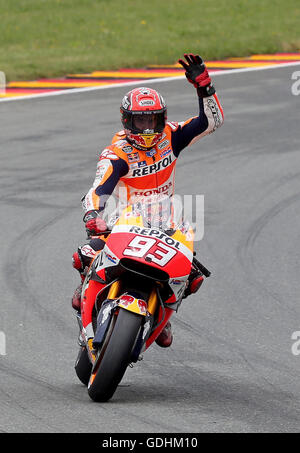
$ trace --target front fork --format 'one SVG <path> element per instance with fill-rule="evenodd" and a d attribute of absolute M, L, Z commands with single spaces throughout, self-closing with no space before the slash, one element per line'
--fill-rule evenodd
<path fill-rule="evenodd" d="M 170 318 L 174 311 L 167 307 L 158 306 L 160 302 L 155 286 L 152 290 L 147 301 L 142 300 L 125 293 L 122 296 L 122 282 L 119 279 L 111 284 L 106 300 L 100 310 L 97 320 L 97 328 L 95 334 L 92 324 L 92 313 L 95 301 L 99 292 L 106 286 L 94 281 L 90 281 L 87 291 L 84 296 L 82 309 L 82 331 L 86 346 L 90 357 L 93 363 L 95 359 L 95 348 L 100 347 L 104 339 L 106 331 L 108 327 L 110 319 L 116 308 L 121 308 L 145 317 L 141 334 L 140 343 L 143 344 L 143 351 L 145 351 L 159 335 Z M 153 324 L 153 318 L 158 310 L 157 326 L 152 333 Z M 138 358 L 138 351 L 135 357 Z"/>
<path fill-rule="evenodd" d="M 165 306 L 163 308 L 162 305 L 158 308 L 159 300 L 156 287 L 154 287 L 151 292 L 148 299 L 146 304 L 147 308 L 147 318 L 145 325 L 148 323 L 146 329 L 152 329 L 152 326 L 150 326 L 150 317 L 153 320 L 155 314 L 158 310 L 157 326 L 151 334 L 147 339 L 144 345 L 143 352 L 152 344 L 162 331 L 175 310 Z M 117 280 L 111 287 L 109 292 L 108 299 L 114 299 L 120 295 L 121 282 Z M 131 305 L 127 306 L 122 303 L 122 296 L 118 305 L 121 307 L 134 312 L 138 314 L 142 314 L 136 304 L 132 303 Z M 146 337 L 146 331 L 143 336 Z"/>

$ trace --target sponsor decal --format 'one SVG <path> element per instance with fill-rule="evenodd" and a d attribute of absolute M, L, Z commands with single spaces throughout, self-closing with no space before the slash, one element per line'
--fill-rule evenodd
<path fill-rule="evenodd" d="M 155 102 L 151 99 L 144 99 L 140 101 L 139 100 L 139 105 L 143 107 L 148 106 L 154 106 L 155 104 Z"/>
<path fill-rule="evenodd" d="M 165 185 L 158 188 L 153 189 L 140 192 L 135 192 L 134 195 L 137 196 L 146 196 L 146 197 L 162 193 L 167 192 L 172 186 L 172 182 L 169 182 L 169 183 Z"/>
<path fill-rule="evenodd" d="M 138 168 L 138 163 L 132 163 L 134 164 L 129 164 L 129 168 L 133 170 L 134 169 Z"/>
<path fill-rule="evenodd" d="M 169 146 L 169 140 L 164 140 L 164 141 L 160 143 L 160 144 L 156 147 L 160 150 L 164 149 L 168 144 Z"/>
<path fill-rule="evenodd" d="M 141 299 L 138 299 L 138 304 L 140 311 L 142 314 L 146 314 L 147 312 L 147 303 Z"/>
<path fill-rule="evenodd" d="M 101 321 L 100 321 L 99 325 L 103 325 L 108 318 L 109 314 L 110 315 L 112 308 L 111 304 L 109 303 L 102 311 L 102 319 L 100 318 Z"/>
<path fill-rule="evenodd" d="M 113 256 L 106 252 L 104 252 L 106 258 L 114 264 L 116 264 L 117 260 L 117 258 Z"/>
<path fill-rule="evenodd" d="M 117 146 L 122 147 L 122 145 L 129 143 L 125 140 L 123 139 L 125 138 L 122 138 L 118 140 L 113 143 L 113 146 Z M 116 136 L 120 136 L 119 132 L 118 134 L 117 132 Z"/>
<path fill-rule="evenodd" d="M 123 145 L 122 151 L 123 151 L 128 154 L 128 153 L 132 153 L 133 149 L 130 145 L 125 145 L 124 147 Z"/>
<path fill-rule="evenodd" d="M 167 157 L 166 157 L 158 162 L 151 164 L 153 165 L 142 167 L 144 168 L 135 169 L 133 172 L 133 177 L 143 177 L 143 176 L 158 172 L 163 169 L 169 166 L 172 162 L 172 157 L 171 155 Z"/>
<path fill-rule="evenodd" d="M 156 154 L 156 150 L 154 148 L 153 150 L 147 151 L 146 154 L 147 157 L 152 157 Z"/>
<path fill-rule="evenodd" d="M 126 308 L 134 304 L 136 304 L 137 308 L 141 314 L 145 315 L 147 312 L 147 304 L 144 300 L 135 298 L 133 296 L 125 294 L 125 295 L 122 296 L 119 301 L 119 305 L 124 306 L 122 307 Z"/>
<path fill-rule="evenodd" d="M 138 168 L 143 167 L 147 165 L 146 161 L 140 161 L 142 162 L 138 162 L 138 167 L 140 167 Z"/>
<path fill-rule="evenodd" d="M 97 272 L 102 269 L 103 265 L 103 251 L 100 251 L 97 256 L 96 256 L 94 260 L 93 265 Z M 91 274 L 92 273 L 92 269 L 90 269 Z"/>
<path fill-rule="evenodd" d="M 183 282 L 180 280 L 176 279 L 172 279 L 171 281 L 170 279 L 170 284 L 177 285 L 181 285 Z"/>
<path fill-rule="evenodd" d="M 171 153 L 171 149 L 169 149 L 165 151 L 161 153 L 160 152 L 160 157 L 164 157 L 170 154 Z"/>
<path fill-rule="evenodd" d="M 169 284 L 175 295 L 177 300 L 181 297 L 185 289 L 187 284 L 187 280 L 188 276 L 186 276 L 184 277 L 175 279 L 171 279 L 169 282 Z"/>
<path fill-rule="evenodd" d="M 168 245 L 172 246 L 177 249 L 179 250 L 180 248 L 180 243 L 169 236 L 167 234 L 155 229 L 145 228 L 136 226 L 132 226 L 129 231 L 130 233 L 134 233 L 147 236 L 152 236 L 164 242 Z"/>
<path fill-rule="evenodd" d="M 94 257 L 96 253 L 94 249 L 91 246 L 87 245 L 83 245 L 85 246 L 81 247 L 81 253 L 85 256 L 92 258 Z"/>
<path fill-rule="evenodd" d="M 220 117 L 219 110 L 216 102 L 214 98 L 208 98 L 207 100 L 207 104 L 210 109 L 213 116 L 214 122 L 215 122 L 215 126 L 214 130 L 219 127 L 222 123 L 222 121 Z"/>
<path fill-rule="evenodd" d="M 140 154 L 136 152 L 134 153 L 128 154 L 128 162 L 131 163 L 136 162 L 140 160 L 139 155 Z"/>
<path fill-rule="evenodd" d="M 132 296 L 126 295 L 124 295 L 120 298 L 119 303 L 121 303 L 124 307 L 128 307 L 128 305 L 132 304 L 134 302 L 134 298 Z"/>

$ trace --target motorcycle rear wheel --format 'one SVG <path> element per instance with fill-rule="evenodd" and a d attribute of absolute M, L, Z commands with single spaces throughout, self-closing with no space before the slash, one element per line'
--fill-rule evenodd
<path fill-rule="evenodd" d="M 104 345 L 105 351 L 101 350 L 98 353 L 88 386 L 88 393 L 92 400 L 98 402 L 103 402 L 107 401 L 112 397 L 116 390 L 118 385 L 123 377 L 130 362 L 131 355 L 137 339 L 142 323 L 142 317 L 136 314 L 121 308 L 119 312 L 116 320 L 112 319 L 111 323 L 115 324 L 108 331 L 109 341 L 104 341 Z"/>

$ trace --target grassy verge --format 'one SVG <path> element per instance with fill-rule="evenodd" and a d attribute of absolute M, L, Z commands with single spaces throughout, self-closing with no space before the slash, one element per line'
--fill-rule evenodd
<path fill-rule="evenodd" d="M 8 80 L 32 79 L 37 77 L 66 75 L 66 73 L 85 72 L 97 69 L 116 69 L 122 67 L 141 67 L 147 64 L 173 63 L 185 52 L 197 52 L 206 59 L 215 59 L 236 56 L 244 56 L 260 52 L 294 51 L 300 49 L 300 0 L 220 0 L 213 2 L 198 0 L 108 0 L 0 0 L 1 31 L 0 36 L 0 70 L 5 72 Z"/>

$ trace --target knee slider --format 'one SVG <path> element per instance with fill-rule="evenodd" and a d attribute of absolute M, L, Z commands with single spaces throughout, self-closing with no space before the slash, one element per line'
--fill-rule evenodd
<path fill-rule="evenodd" d="M 72 264 L 73 268 L 74 268 L 80 272 L 83 272 L 84 268 L 81 255 L 79 249 L 78 250 L 78 251 L 73 254 L 72 257 Z"/>

